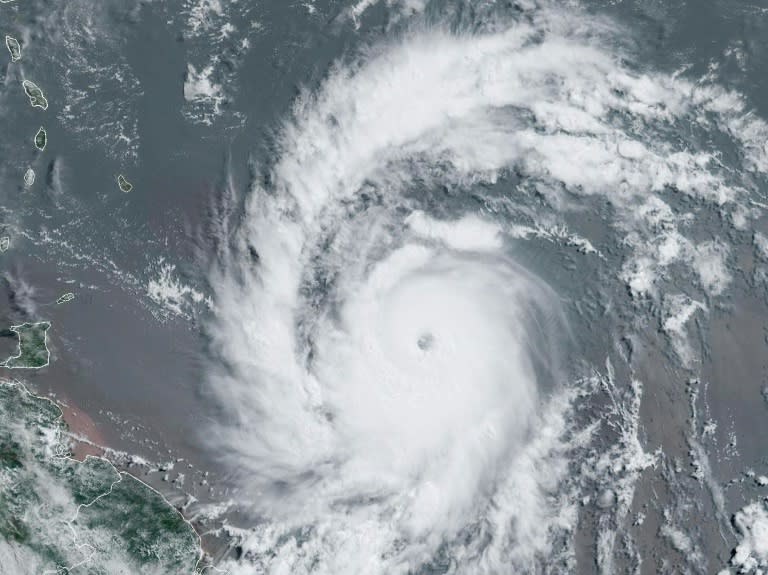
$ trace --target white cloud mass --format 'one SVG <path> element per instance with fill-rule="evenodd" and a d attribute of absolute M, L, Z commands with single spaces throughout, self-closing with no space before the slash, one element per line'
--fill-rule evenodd
<path fill-rule="evenodd" d="M 217 318 L 211 329 L 212 345 L 226 367 L 212 374 L 210 388 L 226 412 L 226 423 L 213 425 L 208 435 L 229 463 L 258 522 L 244 536 L 242 561 L 227 566 L 233 573 L 405 575 L 432 564 L 454 573 L 534 572 L 539 558 L 549 555 L 558 536 L 573 530 L 576 512 L 570 499 L 553 495 L 569 476 L 568 450 L 586 439 L 570 427 L 568 414 L 575 396 L 560 370 L 559 351 L 569 330 L 558 297 L 543 281 L 510 260 L 503 229 L 474 213 L 434 218 L 419 201 L 415 188 L 442 185 L 460 189 L 479 182 L 493 182 L 512 168 L 554 206 L 602 195 L 610 204 L 628 254 L 618 275 L 636 297 L 655 297 L 659 282 L 670 265 L 688 266 L 714 298 L 727 286 L 726 251 L 715 239 L 696 248 L 685 235 L 686 215 L 673 212 L 657 195 L 670 189 L 727 210 L 744 194 L 705 147 L 662 137 L 671 124 L 706 122 L 744 148 L 745 169 L 766 169 L 765 125 L 747 114 L 739 97 L 714 86 L 635 69 L 623 63 L 610 26 L 592 17 L 545 2 L 530 6 L 516 19 L 492 19 L 471 32 L 416 25 L 396 39 L 336 64 L 318 91 L 303 94 L 281 132 L 268 186 L 254 185 L 230 264 L 213 274 Z M 622 517 L 628 512 L 634 480 L 653 462 L 637 442 L 637 397 L 629 409 L 615 408 L 632 421 L 620 443 L 602 454 L 593 475 L 625 473 L 612 500 Z M 606 532 L 600 541 L 601 563 L 608 571 L 614 538 Z M 683 320 L 667 328 L 681 335 Z"/>

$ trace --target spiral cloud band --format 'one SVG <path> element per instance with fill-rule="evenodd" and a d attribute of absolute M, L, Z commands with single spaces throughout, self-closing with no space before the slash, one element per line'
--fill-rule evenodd
<path fill-rule="evenodd" d="M 766 126 L 745 113 L 737 95 L 674 78 L 631 70 L 607 49 L 604 23 L 571 10 L 530 3 L 511 16 L 478 10 L 469 32 L 431 24 L 413 27 L 399 39 L 337 64 L 317 91 L 298 98 L 292 119 L 283 126 L 266 185 L 254 185 L 230 260 L 211 278 L 217 293 L 217 315 L 211 338 L 224 367 L 211 376 L 211 387 L 228 420 L 211 427 L 210 439 L 231 465 L 256 525 L 244 537 L 242 561 L 230 566 L 233 573 L 407 574 L 420 572 L 497 573 L 512 567 L 534 572 L 536 557 L 550 553 L 554 535 L 573 527 L 573 509 L 552 494 L 569 471 L 563 448 L 569 406 L 559 357 L 569 338 L 560 299 L 542 280 L 515 263 L 512 239 L 531 233 L 561 238 L 588 251 L 590 243 L 552 230 L 547 218 L 578 207 L 578 199 L 604 195 L 612 204 L 612 225 L 631 251 L 618 277 L 633 294 L 652 294 L 665 267 L 687 264 L 716 291 L 719 244 L 694 245 L 683 236 L 658 192 L 668 189 L 727 207 L 743 192 L 689 129 L 691 142 L 665 139 L 670 124 L 709 125 L 741 146 L 745 169 L 764 169 L 766 149 L 759 143 Z M 515 197 L 474 199 L 469 191 L 515 174 L 520 180 Z M 499 204 L 532 221 L 516 229 L 493 219 Z M 444 193 L 452 210 L 436 208 L 433 193 Z M 733 219 L 750 217 L 734 208 Z"/>

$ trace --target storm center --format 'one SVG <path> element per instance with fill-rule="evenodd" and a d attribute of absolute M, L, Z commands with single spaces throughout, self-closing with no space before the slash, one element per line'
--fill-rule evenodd
<path fill-rule="evenodd" d="M 424 333 L 418 338 L 417 342 L 417 346 L 423 351 L 429 351 L 433 347 L 435 339 L 433 334 L 429 333 Z"/>

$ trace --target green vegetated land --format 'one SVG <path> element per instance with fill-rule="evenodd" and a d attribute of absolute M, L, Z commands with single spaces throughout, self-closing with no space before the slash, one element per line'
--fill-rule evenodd
<path fill-rule="evenodd" d="M 16 38 L 6 35 L 5 40 L 6 46 L 11 56 L 11 61 L 13 62 L 18 61 L 21 57 L 21 48 L 20 44 Z"/>
<path fill-rule="evenodd" d="M 76 573 L 91 575 L 138 574 L 194 574 L 200 554 L 199 538 L 192 528 L 161 495 L 134 477 L 118 471 L 103 458 L 88 457 L 82 462 L 68 458 L 67 427 L 60 419 L 61 411 L 53 402 L 30 394 L 20 383 L 0 380 L 0 561 L 4 573 L 67 573 L 76 566 Z"/>
<path fill-rule="evenodd" d="M 44 95 L 42 90 L 33 82 L 25 79 L 22 83 L 24 89 L 30 101 L 31 106 L 41 108 L 45 110 L 48 106 L 48 102 Z"/>
<path fill-rule="evenodd" d="M 36 148 L 41 151 L 45 150 L 47 143 L 47 132 L 44 127 L 40 127 L 34 137 L 34 143 Z"/>
<path fill-rule="evenodd" d="M 39 322 L 35 323 L 27 323 L 20 325 L 11 327 L 10 330 L 18 335 L 19 343 L 19 353 L 5 360 L 0 366 L 11 368 L 25 368 L 29 369 L 45 367 L 49 363 L 50 353 L 46 345 L 47 332 L 51 325 L 49 322 Z"/>
<path fill-rule="evenodd" d="M 130 192 L 133 188 L 133 186 L 122 174 L 118 176 L 117 180 L 120 190 L 126 193 Z"/>

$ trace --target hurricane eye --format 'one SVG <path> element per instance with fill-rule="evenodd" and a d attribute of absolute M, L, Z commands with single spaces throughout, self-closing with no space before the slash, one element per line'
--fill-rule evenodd
<path fill-rule="evenodd" d="M 433 334 L 429 333 L 424 333 L 418 338 L 417 342 L 417 346 L 423 351 L 429 351 L 434 345 L 434 338 Z"/>

